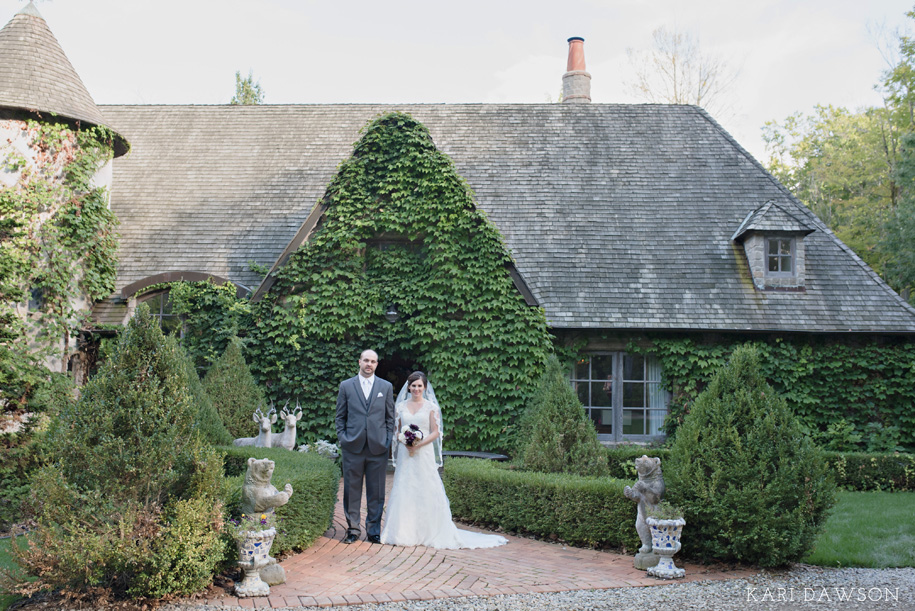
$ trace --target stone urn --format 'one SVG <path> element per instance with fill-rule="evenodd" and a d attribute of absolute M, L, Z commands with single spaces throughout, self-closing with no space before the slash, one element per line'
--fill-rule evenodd
<path fill-rule="evenodd" d="M 673 556 L 681 549 L 680 536 L 686 521 L 682 518 L 672 519 L 660 519 L 648 516 L 646 520 L 651 532 L 652 544 L 652 551 L 660 557 L 657 565 L 648 569 L 648 574 L 663 579 L 675 579 L 684 577 L 686 571 L 675 566 L 673 562 Z"/>
<path fill-rule="evenodd" d="M 262 570 L 276 563 L 276 560 L 269 555 L 270 549 L 276 536 L 275 526 L 265 530 L 241 531 L 236 538 L 239 557 L 238 564 L 243 572 L 243 580 L 235 585 L 234 593 L 239 597 L 267 596 L 270 592 L 270 587 L 261 577 Z"/>

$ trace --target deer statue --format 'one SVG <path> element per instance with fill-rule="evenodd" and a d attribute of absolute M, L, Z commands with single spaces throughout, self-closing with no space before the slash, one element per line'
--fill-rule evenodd
<path fill-rule="evenodd" d="M 259 425 L 258 434 L 256 437 L 235 439 L 233 443 L 237 446 L 271 447 L 273 438 L 272 428 L 272 424 L 276 422 L 277 418 L 275 407 L 271 407 L 271 409 L 265 416 L 259 406 L 253 414 L 253 421 Z"/>
<path fill-rule="evenodd" d="M 295 409 L 291 411 L 287 411 L 288 401 L 281 410 L 280 415 L 285 424 L 284 430 L 281 434 L 275 435 L 272 439 L 272 447 L 281 447 L 292 451 L 295 447 L 296 435 L 297 431 L 296 422 L 302 418 L 302 410 L 297 400 Z"/>

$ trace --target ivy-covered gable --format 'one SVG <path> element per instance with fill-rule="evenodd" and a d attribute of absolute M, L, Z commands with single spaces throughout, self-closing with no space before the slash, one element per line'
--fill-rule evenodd
<path fill-rule="evenodd" d="M 408 115 L 393 112 L 377 119 L 367 127 L 350 158 L 342 163 L 319 205 L 326 209 L 314 233 L 275 274 L 276 281 L 265 298 L 254 305 L 254 325 L 250 348 L 252 367 L 275 399 L 298 398 L 306 413 L 299 426 L 312 435 L 331 438 L 335 398 L 339 382 L 356 374 L 359 353 L 368 347 L 377 351 L 381 359 L 396 357 L 427 372 L 442 405 L 449 448 L 498 448 L 540 373 L 551 343 L 542 309 L 529 307 L 516 289 L 506 267 L 512 261 L 497 229 L 474 204 L 472 192 L 447 156 L 437 150 L 426 128 Z M 384 316 L 393 309 L 398 313 L 391 323 Z"/>

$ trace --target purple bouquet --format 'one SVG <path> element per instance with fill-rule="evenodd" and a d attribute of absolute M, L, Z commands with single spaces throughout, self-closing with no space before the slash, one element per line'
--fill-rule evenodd
<path fill-rule="evenodd" d="M 411 424 L 409 426 L 405 426 L 400 435 L 400 441 L 406 445 L 411 447 L 421 440 L 423 439 L 423 433 L 417 424 Z"/>

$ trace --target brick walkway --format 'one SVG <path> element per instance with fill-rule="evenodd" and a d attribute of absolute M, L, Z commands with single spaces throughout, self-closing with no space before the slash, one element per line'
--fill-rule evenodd
<path fill-rule="evenodd" d="M 269 597 L 242 599 L 230 596 L 194 601 L 216 607 L 237 605 L 261 609 L 302 606 L 343 606 L 351 604 L 435 599 L 451 597 L 544 592 L 654 585 L 671 583 L 650 577 L 644 572 L 633 568 L 632 557 L 606 552 L 575 548 L 508 535 L 509 543 L 502 547 L 480 550 L 440 550 L 422 547 L 400 547 L 370 544 L 363 540 L 350 545 L 341 544 L 346 528 L 342 503 L 338 501 L 332 526 L 312 547 L 283 561 L 288 582 L 279 586 L 273 586 Z M 726 570 L 676 562 L 687 571 L 686 581 L 747 577 L 755 573 L 749 570 Z M 392 478 L 388 476 L 388 489 Z"/>

